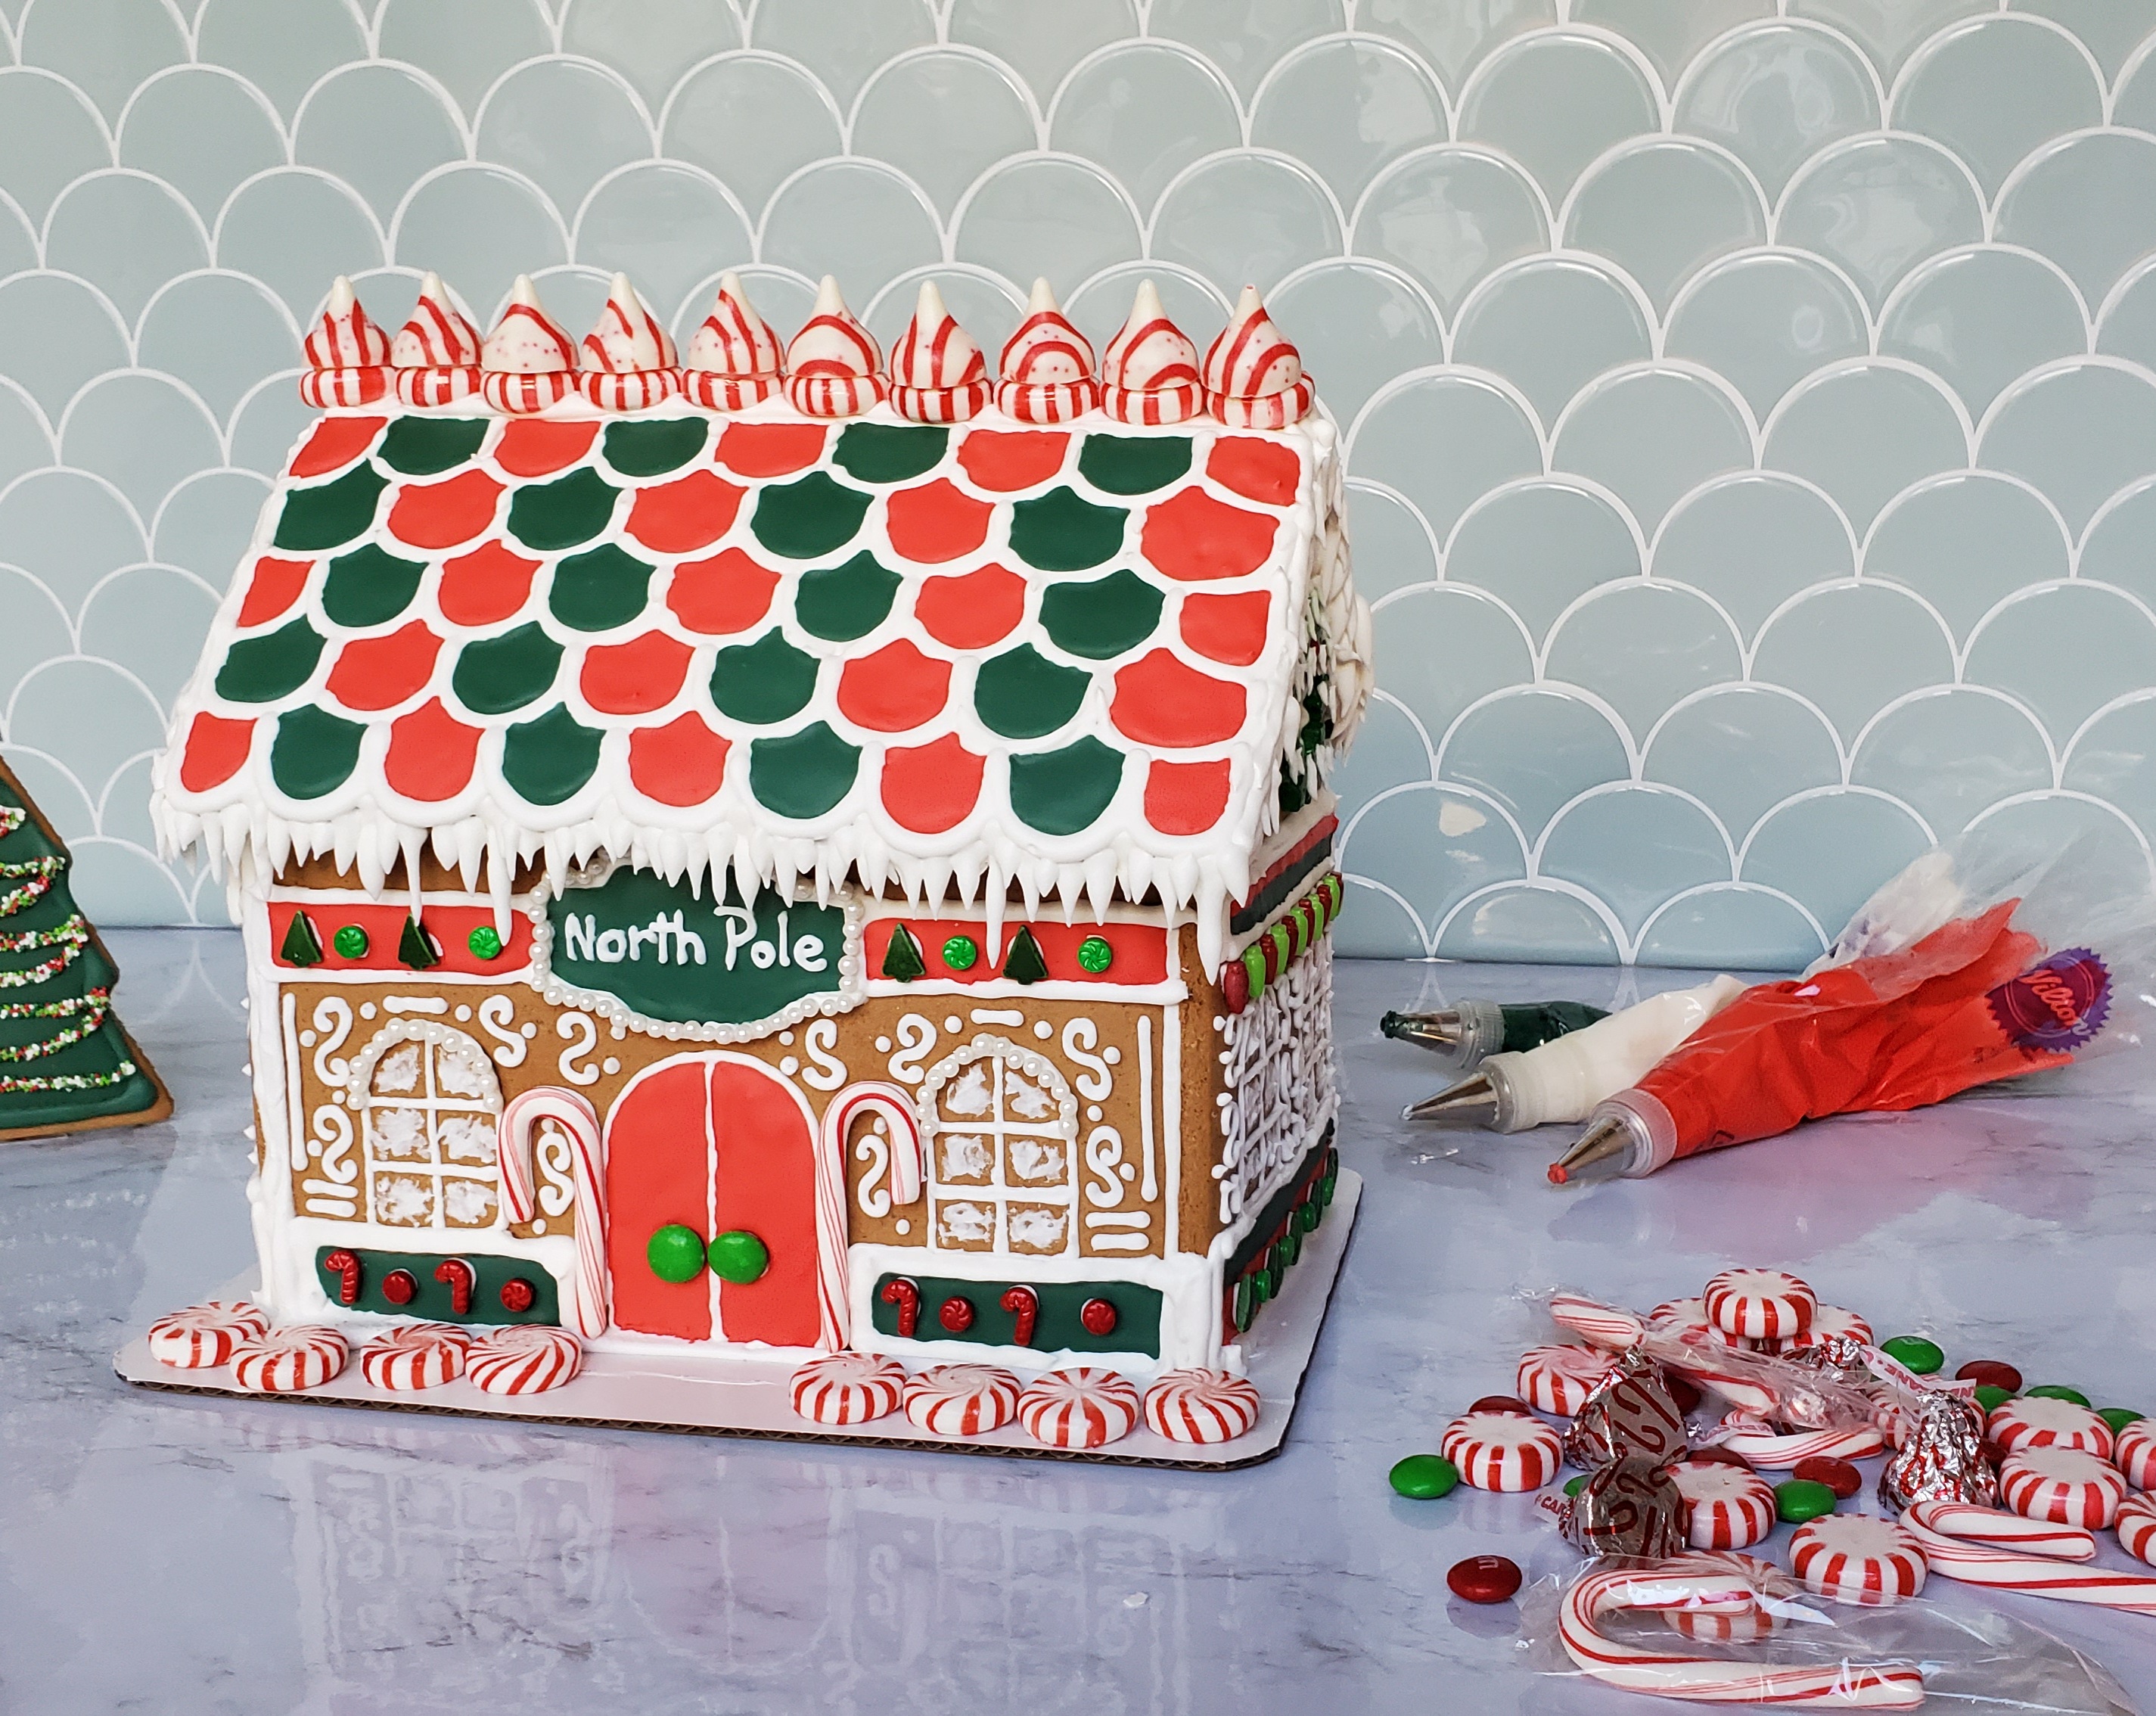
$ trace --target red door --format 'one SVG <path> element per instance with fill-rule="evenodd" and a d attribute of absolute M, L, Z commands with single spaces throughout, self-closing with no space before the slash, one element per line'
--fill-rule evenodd
<path fill-rule="evenodd" d="M 709 1051 L 668 1059 L 638 1075 L 613 1105 L 606 1120 L 608 1251 L 615 1325 L 623 1329 L 685 1338 L 810 1346 L 819 1337 L 814 1125 L 809 1109 L 792 1085 L 762 1063 L 747 1056 Z M 718 1233 L 747 1230 L 762 1240 L 771 1258 L 764 1275 L 747 1285 L 726 1282 L 707 1270 L 686 1282 L 667 1282 L 652 1272 L 645 1250 L 654 1231 L 674 1222 L 690 1226 L 707 1242 Z"/>

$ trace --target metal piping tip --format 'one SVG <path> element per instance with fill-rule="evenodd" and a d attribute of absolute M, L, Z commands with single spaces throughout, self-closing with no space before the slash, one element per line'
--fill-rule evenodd
<path fill-rule="evenodd" d="M 1574 1179 L 1590 1177 L 1587 1171 L 1614 1158 L 1628 1155 L 1631 1147 L 1630 1130 L 1624 1120 L 1611 1116 L 1594 1123 L 1548 1170 L 1549 1182 L 1561 1186 Z"/>
<path fill-rule="evenodd" d="M 1496 1085 L 1488 1075 L 1479 1071 L 1403 1110 L 1404 1119 L 1431 1122 L 1440 1126 L 1452 1128 L 1491 1128 L 1497 1123 L 1501 1097 Z"/>
<path fill-rule="evenodd" d="M 1460 1012 L 1455 1009 L 1430 1012 L 1389 1011 L 1382 1017 L 1380 1029 L 1384 1036 L 1445 1052 L 1457 1051 L 1463 1039 L 1465 1029 Z"/>

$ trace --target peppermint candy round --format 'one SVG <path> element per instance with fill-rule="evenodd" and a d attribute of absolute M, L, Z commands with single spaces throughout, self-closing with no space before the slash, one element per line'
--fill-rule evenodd
<path fill-rule="evenodd" d="M 296 1392 L 322 1385 L 340 1374 L 346 1361 L 349 1351 L 344 1336 L 332 1327 L 302 1324 L 270 1331 L 239 1344 L 230 1358 L 235 1380 L 241 1388 L 263 1393 Z"/>
<path fill-rule="evenodd" d="M 1880 1430 L 1871 1426 L 1778 1433 L 1764 1422 L 1748 1415 L 1734 1412 L 1723 1419 L 1723 1427 L 1729 1431 L 1719 1443 L 1756 1467 L 1769 1470 L 1792 1470 L 1803 1460 L 1816 1457 L 1855 1460 L 1880 1453 L 1886 1444 Z"/>
<path fill-rule="evenodd" d="M 1516 1385 L 1519 1395 L 1537 1410 L 1568 1417 L 1577 1414 L 1592 1390 L 1614 1368 L 1608 1354 L 1590 1347 L 1568 1344 L 1552 1344 L 1532 1349 L 1520 1359 L 1516 1374 Z"/>
<path fill-rule="evenodd" d="M 2114 1447 L 2111 1427 L 2094 1411 L 2064 1400 L 2040 1395 L 2017 1397 L 2003 1403 L 1989 1414 L 1985 1428 L 1986 1437 L 2008 1453 L 2034 1447 L 2057 1447 L 2085 1451 L 2102 1458 L 2109 1458 Z"/>
<path fill-rule="evenodd" d="M 1451 1421 L 1442 1436 L 1440 1451 L 1456 1466 L 1463 1480 L 1473 1487 L 1500 1492 L 1531 1492 L 1543 1487 L 1554 1477 L 1560 1462 L 1560 1445 L 1555 1431 L 1538 1420 L 1509 1413 L 1471 1412 Z"/>
<path fill-rule="evenodd" d="M 794 1371 L 789 1385 L 792 1410 L 803 1418 L 828 1426 L 843 1426 L 870 1421 L 894 1412 L 900 1405 L 908 1379 L 903 1366 L 890 1357 L 850 1351 L 830 1354 L 804 1363 Z"/>
<path fill-rule="evenodd" d="M 1891 1521 L 1861 1514 L 1825 1516 L 1799 1525 L 1791 1540 L 1792 1570 L 1810 1590 L 1840 1602 L 1870 1606 L 1883 1606 L 1917 1595 L 1923 1588 L 1928 1571 L 1927 1557 L 1911 1532 Z"/>
<path fill-rule="evenodd" d="M 2131 1421 L 2116 1433 L 2111 1457 L 2134 1489 L 2143 1491 L 2156 1490 L 2156 1425 L 2145 1418 Z"/>
<path fill-rule="evenodd" d="M 1723 1345 L 1735 1347 L 1738 1341 L 1717 1327 L 1707 1312 L 1704 1298 L 1697 1297 L 1663 1302 L 1649 1313 L 1648 1326 L 1654 1330 L 1675 1333 L 1697 1331 Z"/>
<path fill-rule="evenodd" d="M 1147 1392 L 1144 1403 L 1145 1421 L 1155 1433 L 1176 1442 L 1207 1445 L 1225 1442 L 1247 1433 L 1258 1422 L 1261 1399 L 1256 1388 L 1245 1379 L 1222 1370 L 1195 1368 L 1165 1372 Z"/>
<path fill-rule="evenodd" d="M 583 1349 L 576 1337 L 557 1327 L 529 1323 L 493 1328 L 473 1340 L 467 1352 L 466 1376 L 481 1391 L 504 1395 L 519 1395 L 547 1390 L 573 1379 L 581 1369 Z"/>
<path fill-rule="evenodd" d="M 397 1326 L 382 1332 L 362 1349 L 359 1356 L 363 1379 L 371 1385 L 388 1390 L 412 1390 L 441 1385 L 463 1374 L 472 1336 L 465 1329 L 449 1324 L 422 1323 Z"/>
<path fill-rule="evenodd" d="M 2083 1563 L 2095 1558 L 2096 1544 L 2093 1536 L 2086 1529 L 2026 1518 L 2016 1513 L 1965 1503 L 1934 1499 L 1913 1503 L 1907 1513 L 1912 1524 L 1963 1541 L 2012 1549 L 2017 1553 Z"/>
<path fill-rule="evenodd" d="M 1036 1441 L 1054 1447 L 1091 1449 L 1119 1440 L 1134 1428 L 1142 1413 L 1141 1399 L 1135 1387 L 1118 1374 L 1095 1367 L 1079 1367 L 1049 1372 L 1034 1379 L 1022 1393 L 1018 1408 L 1020 1424 Z"/>
<path fill-rule="evenodd" d="M 1017 1411 L 1022 1390 L 1018 1379 L 1007 1370 L 991 1365 L 963 1364 L 936 1367 L 906 1380 L 901 1400 L 909 1421 L 941 1436 L 955 1437 L 994 1431 L 1010 1422 Z"/>
<path fill-rule="evenodd" d="M 1850 1337 L 1873 1345 L 1875 1338 L 1871 1326 L 1862 1316 L 1842 1308 L 1821 1304 L 1816 1307 L 1807 1326 L 1776 1344 L 1779 1352 L 1798 1352 L 1833 1337 Z"/>
<path fill-rule="evenodd" d="M 2115 1524 L 2119 1542 L 2128 1553 L 2143 1562 L 2156 1564 L 2156 1498 L 2143 1493 L 2129 1496 L 2118 1508 Z"/>
<path fill-rule="evenodd" d="M 1726 1334 L 1753 1340 L 1783 1339 L 1804 1331 L 1818 1306 L 1817 1296 L 1808 1284 L 1784 1271 L 1759 1268 L 1736 1268 L 1720 1272 L 1707 1283 L 1702 1298 L 1709 1320 Z"/>
<path fill-rule="evenodd" d="M 151 1324 L 146 1339 L 150 1355 L 159 1363 L 177 1369 L 214 1368 L 228 1363 L 239 1344 L 263 1336 L 270 1328 L 267 1316 L 248 1301 L 208 1301 L 161 1316 Z"/>
<path fill-rule="evenodd" d="M 1684 1462 L 1669 1467 L 1671 1475 L 1686 1503 L 1686 1539 L 1693 1548 L 1708 1550 L 1742 1549 L 1766 1538 L 1776 1520 L 1776 1498 L 1771 1487 L 1755 1472 L 1742 1467 L 1720 1463 Z"/>
<path fill-rule="evenodd" d="M 1666 1624 L 1686 1637 L 1703 1642 L 1750 1644 L 1763 1641 L 1779 1627 L 1777 1617 L 1755 1598 L 1742 1606 L 1676 1607 L 1661 1611 Z M 1766 1561 L 1740 1554 L 1725 1552 L 1687 1557 L 1687 1563 L 1739 1573 L 1760 1591 L 1780 1597 L 1794 1594 L 1795 1587 L 1780 1570 Z"/>
<path fill-rule="evenodd" d="M 2112 1524 L 2127 1494 L 2126 1479 L 2114 1467 L 2096 1454 L 2059 1446 L 2025 1446 L 2008 1455 L 1999 1469 L 1999 1495 L 2005 1504 L 2025 1518 L 2092 1530 Z"/>

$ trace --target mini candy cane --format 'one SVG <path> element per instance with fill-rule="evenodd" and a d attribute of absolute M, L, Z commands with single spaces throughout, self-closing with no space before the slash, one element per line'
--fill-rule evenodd
<path fill-rule="evenodd" d="M 1646 1329 L 1644 1321 L 1633 1312 L 1604 1305 L 1575 1294 L 1563 1292 L 1553 1295 L 1548 1304 L 1549 1315 L 1561 1327 L 1578 1335 L 1592 1345 L 1609 1351 L 1625 1351 L 1639 1342 Z"/>
<path fill-rule="evenodd" d="M 2156 1564 L 2156 1498 L 2138 1493 L 2129 1497 L 2119 1508 L 2115 1524 L 2118 1539 L 2123 1548 L 2130 1554 L 2144 1562 Z"/>
<path fill-rule="evenodd" d="M 1792 1570 L 1810 1590 L 1839 1601 L 1868 1606 L 1885 1606 L 1917 1595 L 1923 1586 L 1928 1569 L 1923 1552 L 1908 1530 L 1891 1521 L 1856 1514 L 1824 1516 L 1800 1525 L 1791 1539 Z"/>
<path fill-rule="evenodd" d="M 2128 1492 L 2125 1478 L 2112 1465 L 2093 1454 L 2068 1448 L 2049 1446 L 2025 1447 L 2004 1459 L 1999 1472 L 1999 1498 L 2010 1508 L 2030 1518 L 2093 1529 L 2111 1524 Z"/>
<path fill-rule="evenodd" d="M 460 1318 L 471 1313 L 476 1277 L 471 1266 L 461 1259 L 451 1258 L 439 1263 L 434 1272 L 434 1279 L 450 1288 L 452 1313 Z"/>
<path fill-rule="evenodd" d="M 537 1213 L 532 1150 L 538 1123 L 551 1120 L 561 1128 L 571 1141 L 572 1181 L 578 1215 L 576 1234 L 578 1262 L 569 1313 L 576 1332 L 588 1340 L 605 1333 L 611 1322 L 606 1246 L 607 1210 L 604 1183 L 604 1146 L 597 1114 L 589 1101 L 580 1093 L 557 1087 L 540 1087 L 521 1092 L 505 1103 L 497 1125 L 503 1225 L 530 1223 Z"/>
<path fill-rule="evenodd" d="M 1922 1549 L 1933 1574 L 1971 1584 L 2020 1591 L 2029 1595 L 2156 1616 L 2156 1578 L 2114 1573 L 1958 1539 L 1927 1528 L 1913 1518 L 1914 1508 L 1904 1513 L 1902 1523 Z"/>
<path fill-rule="evenodd" d="M 884 1282 L 879 1295 L 882 1302 L 896 1307 L 896 1333 L 902 1338 L 915 1338 L 918 1324 L 920 1296 L 917 1284 L 906 1277 L 894 1277 Z"/>
<path fill-rule="evenodd" d="M 338 1301 L 346 1307 L 356 1304 L 359 1297 L 362 1277 L 362 1266 L 357 1256 L 347 1249 L 339 1248 L 330 1251 L 322 1257 L 322 1266 L 339 1277 Z"/>
<path fill-rule="evenodd" d="M 2055 1524 L 1962 1502 L 1932 1500 L 1913 1503 L 1908 1513 L 1917 1524 L 1943 1535 L 2064 1561 L 2085 1562 L 2094 1559 L 2097 1547 L 2093 1534 L 2079 1528 Z"/>
<path fill-rule="evenodd" d="M 2147 1419 L 2133 1420 L 2117 1433 L 2111 1457 L 2134 1489 L 2144 1491 L 2156 1489 L 2156 1425 Z"/>
<path fill-rule="evenodd" d="M 1589 1674 L 1625 1689 L 1697 1701 L 1749 1702 L 1884 1709 L 1913 1709 L 1923 1701 L 1922 1675 L 1914 1665 L 1900 1662 L 1861 1663 L 1848 1661 L 1813 1667 L 1758 1666 L 1682 1655 L 1609 1638 L 1596 1626 L 1602 1616 L 1626 1608 L 1747 1614 L 1758 1606 L 1756 1587 L 1731 1558 L 1703 1555 L 1667 1561 L 1654 1570 L 1590 1571 L 1577 1580 L 1565 1595 L 1560 1611 L 1560 1638 L 1568 1655 Z"/>
<path fill-rule="evenodd" d="M 1702 1296 L 1708 1318 L 1725 1333 L 1749 1339 L 1782 1339 L 1795 1335 L 1807 1327 L 1819 1302 L 1810 1286 L 1784 1271 L 1756 1268 L 1737 1268 L 1722 1272 L 1707 1282 Z"/>
<path fill-rule="evenodd" d="M 1879 1431 L 1870 1426 L 1779 1434 L 1766 1424 L 1747 1415 L 1732 1414 L 1724 1419 L 1715 1441 L 1756 1467 L 1769 1470 L 1791 1470 L 1804 1458 L 1824 1457 L 1851 1460 L 1867 1457 L 1881 1451 L 1886 1444 Z"/>
<path fill-rule="evenodd" d="M 1016 1285 L 1007 1289 L 999 1299 L 1000 1307 L 1014 1318 L 1014 1344 L 1022 1346 L 1031 1344 L 1038 1318 L 1039 1303 L 1037 1294 L 1029 1287 Z"/>

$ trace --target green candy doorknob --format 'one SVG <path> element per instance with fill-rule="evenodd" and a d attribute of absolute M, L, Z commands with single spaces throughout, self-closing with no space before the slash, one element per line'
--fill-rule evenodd
<path fill-rule="evenodd" d="M 767 1246 L 757 1235 L 745 1230 L 733 1230 L 717 1235 L 710 1244 L 708 1256 L 711 1269 L 724 1281 L 742 1286 L 758 1281 L 769 1267 L 770 1256 Z"/>
<path fill-rule="evenodd" d="M 694 1229 L 677 1222 L 660 1227 L 651 1235 L 647 1245 L 647 1259 L 653 1273 L 661 1280 L 676 1284 L 692 1281 L 705 1266 L 705 1247 L 700 1234 Z"/>

